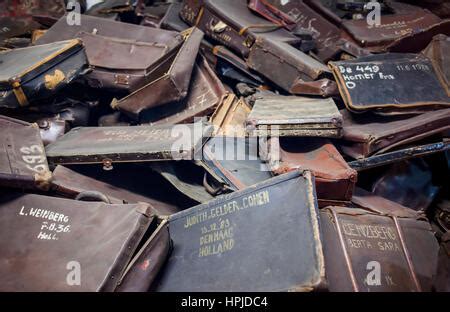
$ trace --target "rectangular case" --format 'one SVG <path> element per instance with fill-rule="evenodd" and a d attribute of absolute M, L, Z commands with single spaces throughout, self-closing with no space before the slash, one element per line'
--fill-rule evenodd
<path fill-rule="evenodd" d="M 78 39 L 73 40 L 57 42 L 49 44 L 23 48 L 0 52 L 0 107 L 13 108 L 17 108 L 27 106 L 36 102 L 50 97 L 79 77 L 87 68 L 87 63 L 86 56 L 82 42 Z"/>
<path fill-rule="evenodd" d="M 450 106 L 450 97 L 448 93 L 448 87 L 444 82 L 444 78 L 440 71 L 435 68 L 432 61 L 423 55 L 390 53 L 370 56 L 348 61 L 329 62 L 338 84 L 339 90 L 347 108 L 352 111 L 358 113 L 369 111 L 382 111 L 409 114 L 411 109 L 423 109 Z M 409 89 L 405 86 L 414 86 Z"/>
<path fill-rule="evenodd" d="M 53 164 L 103 164 L 106 169 L 112 169 L 113 163 L 158 161 L 167 160 L 192 160 L 201 149 L 203 145 L 203 140 L 212 133 L 211 126 L 200 123 L 194 124 L 167 126 L 145 126 L 123 127 L 90 127 L 73 129 L 67 134 L 54 143 L 47 146 L 46 151 L 49 162 Z"/>
<path fill-rule="evenodd" d="M 50 186 L 52 175 L 49 169 L 44 147 L 38 126 L 33 124 L 3 116 L 0 116 L 0 186 L 5 187 L 12 187 L 22 189 L 36 189 L 47 190 Z"/>
<path fill-rule="evenodd" d="M 153 211 L 148 204 L 122 205 L 112 205 L 99 202 L 84 202 L 37 195 L 25 195 L 11 194 L 0 199 L 0 247 L 2 251 L 0 258 L 3 264 L 0 269 L 2 277 L 0 291 L 36 291 L 43 292 L 58 291 L 71 292 L 114 291 L 124 275 L 126 269 L 155 218 Z M 75 276 L 69 276 L 69 267 L 74 272 L 78 269 L 81 276 L 78 282 Z"/>
<path fill-rule="evenodd" d="M 443 77 L 447 92 L 450 97 L 450 58 L 447 56 L 450 55 L 450 37 L 442 34 L 435 36 L 428 46 L 423 52 L 433 63 L 436 71 L 440 72 L 441 76 Z"/>
<path fill-rule="evenodd" d="M 155 289 L 160 292 L 210 292 L 219 291 L 228 292 L 251 291 L 310 291 L 320 289 L 325 281 L 325 269 L 323 264 L 322 241 L 318 218 L 318 211 L 312 175 L 308 172 L 294 172 L 268 181 L 238 192 L 223 196 L 203 205 L 192 208 L 169 218 L 169 229 L 173 242 L 174 249 Z"/>
<path fill-rule="evenodd" d="M 247 120 L 247 130 L 250 136 L 277 136 L 315 137 L 336 138 L 342 137 L 342 116 L 332 98 L 322 99 L 311 98 L 295 96 L 283 96 L 268 94 L 257 94 L 255 103 L 251 112 Z"/>

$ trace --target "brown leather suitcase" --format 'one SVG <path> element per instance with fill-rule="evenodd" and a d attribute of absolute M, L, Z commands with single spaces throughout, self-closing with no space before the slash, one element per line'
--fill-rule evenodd
<path fill-rule="evenodd" d="M 272 94 L 262 94 L 255 94 L 255 103 L 251 112 L 247 120 L 247 130 L 250 136 L 285 136 L 308 137 L 340 138 L 342 135 L 342 117 L 333 99 L 332 98 L 322 99 L 293 96 L 283 96 Z"/>
<path fill-rule="evenodd" d="M 355 159 L 366 158 L 375 155 L 383 154 L 397 147 L 423 139 L 450 129 L 450 109 L 442 109 L 421 114 L 413 117 L 397 116 L 378 116 L 368 115 L 356 116 L 345 110 L 341 111 L 344 120 L 343 127 L 343 139 L 338 141 L 337 143 L 343 153 Z"/>
<path fill-rule="evenodd" d="M 26 195 L 11 194 L 0 197 L 0 220 L 2 231 L 0 239 L 1 253 L 0 257 L 3 264 L 1 268 L 2 280 L 1 291 L 39 291 L 43 292 L 56 291 L 74 292 L 89 291 L 115 291 L 122 280 L 135 277 L 129 276 L 126 267 L 131 264 L 141 245 L 142 239 L 147 240 L 156 217 L 154 211 L 148 204 L 120 205 L 112 205 L 99 202 L 84 202 L 37 195 Z M 157 261 L 148 264 L 148 272 L 158 270 L 160 266 Z M 53 264 L 49 266 L 49 258 Z"/>
<path fill-rule="evenodd" d="M 411 217 L 409 212 L 404 213 L 404 209 L 385 210 L 381 202 L 376 205 L 378 211 L 357 208 L 331 207 L 326 208 L 321 211 L 321 224 L 324 237 L 324 251 L 329 291 L 352 292 L 419 292 L 432 290 L 433 278 L 436 273 L 439 247 L 438 243 L 427 220 L 420 216 Z"/>
<path fill-rule="evenodd" d="M 149 82 L 144 85 L 127 96 L 119 100 L 114 99 L 110 106 L 115 109 L 119 110 L 134 119 L 139 119 L 140 115 L 144 110 L 184 100 L 188 94 L 192 73 L 194 69 L 195 62 L 203 36 L 202 32 L 196 28 L 186 30 L 184 43 L 179 49 L 167 54 L 159 61 L 157 66 L 150 72 L 147 78 Z"/>
<path fill-rule="evenodd" d="M 372 111 L 387 113 L 391 112 L 399 114 L 410 114 L 412 110 L 437 108 L 450 106 L 450 96 L 448 88 L 440 71 L 436 69 L 432 61 L 423 55 L 409 54 L 380 54 L 347 61 L 329 62 L 336 79 L 342 97 L 348 109 L 357 113 Z M 411 85 L 415 88 L 404 88 Z M 380 94 L 379 90 L 384 90 Z"/>
<path fill-rule="evenodd" d="M 268 157 L 261 157 L 269 163 L 272 173 L 278 175 L 296 170 L 308 170 L 312 172 L 315 177 L 316 189 L 319 204 L 322 205 L 328 201 L 338 201 L 349 202 L 352 198 L 354 188 L 357 181 L 357 172 L 349 167 L 347 163 L 338 151 L 330 141 L 325 139 L 297 138 L 281 138 L 273 137 L 268 139 L 266 144 L 260 144 L 260 154 L 266 152 Z"/>
<path fill-rule="evenodd" d="M 0 127 L 2 131 L 0 131 L 0 186 L 5 187 L 12 187 L 22 189 L 34 189 L 49 190 L 52 175 L 49 169 L 43 143 L 40 136 L 40 132 L 37 125 L 3 116 L 0 116 Z"/>

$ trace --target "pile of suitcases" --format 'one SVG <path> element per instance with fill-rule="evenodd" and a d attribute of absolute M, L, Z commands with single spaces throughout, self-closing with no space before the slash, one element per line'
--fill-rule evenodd
<path fill-rule="evenodd" d="M 252 291 L 348 291 L 353 292 L 450 291 L 450 5 L 448 1 L 291 0 L 75 1 L 5 1 L 0 2 L 0 264 L 0 291 L 152 291 L 169 292 Z"/>

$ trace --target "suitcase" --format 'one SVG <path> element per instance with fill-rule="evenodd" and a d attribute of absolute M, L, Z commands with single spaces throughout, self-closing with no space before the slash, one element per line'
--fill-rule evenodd
<path fill-rule="evenodd" d="M 148 204 L 122 205 L 113 205 L 100 202 L 84 202 L 37 195 L 26 195 L 10 194 L 0 198 L 0 223 L 3 230 L 0 240 L 2 265 L 1 270 L 2 278 L 1 291 L 37 291 L 44 292 L 57 291 L 72 292 L 103 291 L 110 292 L 115 290 L 122 279 L 127 275 L 125 270 L 138 250 L 143 239 L 148 237 L 152 224 L 156 219 L 155 213 Z M 149 267 L 149 271 L 158 269 L 153 262 Z M 48 265 L 51 258 L 52 265 Z M 20 266 L 20 270 L 14 269 Z"/>
<path fill-rule="evenodd" d="M 53 173 L 53 179 L 51 185 L 51 191 L 55 194 L 70 199 L 76 199 L 80 194 L 91 191 L 105 195 L 112 204 L 135 204 L 142 202 L 150 204 L 157 212 L 161 216 L 167 216 L 176 213 L 180 211 L 173 199 L 168 192 L 163 192 L 158 187 L 161 185 L 158 180 L 156 175 L 150 169 L 144 168 L 130 168 L 126 167 L 115 168 L 114 173 L 103 171 L 99 173 L 94 170 L 76 168 L 77 170 L 62 166 L 57 166 Z"/>
<path fill-rule="evenodd" d="M 349 292 L 412 292 L 431 291 L 434 275 L 437 269 L 437 261 L 439 246 L 427 220 L 420 217 L 413 218 L 404 216 L 400 213 L 384 210 L 382 205 L 378 205 L 379 212 L 364 209 L 340 207 L 329 207 L 322 210 L 320 214 L 321 226 L 324 238 L 323 242 L 328 283 L 330 291 Z"/>
<path fill-rule="evenodd" d="M 194 68 L 188 94 L 184 101 L 178 103 L 174 103 L 150 110 L 142 117 L 147 121 L 151 121 L 151 125 L 168 125 L 173 124 L 190 123 L 194 122 L 196 118 L 207 116 L 212 114 L 218 106 L 222 104 L 230 96 L 228 92 L 221 81 L 217 76 L 203 57 L 199 57 Z M 148 120 L 147 115 L 152 119 Z"/>
<path fill-rule="evenodd" d="M 124 127 L 89 127 L 73 129 L 56 142 L 47 146 L 46 151 L 49 161 L 52 165 L 65 164 L 103 164 L 105 170 L 111 170 L 114 163 L 141 162 L 169 160 L 191 160 L 197 157 L 203 145 L 203 140 L 212 133 L 211 126 L 199 123 L 195 124 L 168 126 L 146 126 Z"/>
<path fill-rule="evenodd" d="M 170 103 L 185 100 L 190 86 L 191 76 L 194 68 L 195 62 L 203 36 L 202 32 L 195 28 L 191 28 L 185 34 L 186 38 L 184 43 L 179 50 L 165 55 L 164 57 L 148 76 L 147 80 L 150 82 L 136 90 L 129 95 L 119 100 L 114 99 L 111 104 L 111 108 L 119 110 L 134 119 L 138 120 L 140 115 L 144 110 L 160 106 L 166 105 Z"/>
<path fill-rule="evenodd" d="M 171 30 L 175 31 L 182 32 L 189 28 L 190 26 L 183 21 L 180 16 L 180 12 L 182 8 L 182 4 L 177 2 L 175 2 L 170 4 L 168 8 L 166 13 L 159 23 L 159 27 L 163 29 Z"/>
<path fill-rule="evenodd" d="M 447 57 L 450 53 L 450 37 L 441 34 L 435 36 L 429 45 L 422 53 L 432 60 L 433 64 L 435 65 L 436 71 L 440 72 L 442 78 L 443 77 L 447 92 L 450 97 L 450 59 Z"/>
<path fill-rule="evenodd" d="M 294 96 L 284 96 L 265 94 L 255 96 L 256 100 L 252 110 L 246 122 L 249 135 L 254 136 L 284 136 L 307 137 L 341 138 L 342 134 L 342 117 L 333 99 L 332 98 L 322 99 L 310 98 Z"/>
<path fill-rule="evenodd" d="M 344 120 L 343 127 L 343 139 L 337 142 L 337 143 L 344 154 L 355 159 L 361 159 L 376 155 L 380 155 L 400 146 L 421 140 L 443 132 L 450 129 L 450 109 L 444 109 L 424 113 L 413 117 L 395 116 L 375 116 L 371 115 L 361 116 L 355 116 L 345 110 L 341 111 Z"/>
<path fill-rule="evenodd" d="M 173 251 L 154 290 L 160 292 L 183 292 L 296 291 L 309 291 L 321 289 L 325 281 L 321 237 L 318 221 L 318 211 L 314 193 L 313 178 L 309 172 L 294 172 L 265 182 L 241 191 L 220 197 L 206 204 L 192 208 L 169 218 L 169 229 L 173 242 Z"/>
<path fill-rule="evenodd" d="M 0 107 L 13 108 L 18 108 L 30 105 L 53 96 L 63 88 L 84 74 L 87 68 L 87 62 L 85 52 L 82 44 L 80 40 L 69 40 L 43 45 L 0 52 Z"/>
<path fill-rule="evenodd" d="M 224 101 L 218 106 L 216 110 L 213 114 L 210 120 L 211 123 L 214 127 L 214 136 L 235 137 L 242 138 L 246 137 L 245 123 L 252 109 L 243 99 L 238 99 L 232 94 Z"/>
<path fill-rule="evenodd" d="M 3 116 L 0 116 L 0 143 L 0 187 L 10 187 L 22 189 L 37 190 L 49 190 L 52 175 L 49 169 L 43 143 L 40 136 L 40 132 L 37 125 Z"/>
<path fill-rule="evenodd" d="M 331 62 L 330 66 L 338 84 L 339 90 L 347 108 L 353 112 L 359 113 L 370 111 L 378 111 L 410 114 L 412 109 L 432 109 L 438 107 L 448 107 L 450 103 L 450 97 L 443 82 L 444 77 L 436 69 L 431 60 L 422 55 L 408 54 L 380 54 L 349 61 Z M 414 86 L 414 88 L 405 88 L 405 86 Z M 381 94 L 378 90 L 384 90 Z"/>
<path fill-rule="evenodd" d="M 325 203 L 331 201 L 335 202 L 338 201 L 349 202 L 352 198 L 353 191 L 357 180 L 357 172 L 350 168 L 339 152 L 329 140 L 304 138 L 300 139 L 294 138 L 283 138 L 273 137 L 268 140 L 266 144 L 260 144 L 260 154 L 267 151 L 267 160 L 273 174 L 278 175 L 297 170 L 308 170 L 312 172 L 315 177 L 317 196 L 321 206 Z"/>

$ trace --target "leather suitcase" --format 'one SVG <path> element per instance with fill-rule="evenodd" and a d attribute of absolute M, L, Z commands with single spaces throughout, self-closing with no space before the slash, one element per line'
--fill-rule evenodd
<path fill-rule="evenodd" d="M 90 291 L 115 291 L 122 279 L 127 276 L 126 268 L 131 262 L 141 243 L 151 229 L 151 225 L 156 219 L 154 211 L 148 204 L 122 205 L 112 205 L 99 202 L 84 202 L 37 195 L 24 195 L 11 194 L 0 197 L 0 220 L 2 231 L 0 242 L 2 252 L 0 257 L 3 264 L 1 268 L 2 282 L 0 286 L 1 291 L 38 291 L 42 292 L 57 291 L 73 292 Z M 155 263 L 151 263 L 149 269 L 156 270 Z M 49 258 L 53 264 L 49 266 Z M 14 269 L 20 266 L 20 270 Z"/>
<path fill-rule="evenodd" d="M 247 130 L 250 136 L 285 136 L 308 137 L 340 138 L 342 135 L 342 117 L 333 99 L 332 98 L 320 99 L 292 96 L 283 96 L 267 94 L 257 94 L 255 103 L 251 112 L 247 120 Z"/>
<path fill-rule="evenodd" d="M 297 170 L 308 170 L 312 172 L 315 177 L 317 196 L 320 203 L 330 201 L 338 201 L 349 202 L 352 198 L 353 191 L 357 180 L 357 172 L 349 167 L 347 163 L 331 142 L 325 139 L 295 138 L 281 138 L 273 137 L 267 140 L 266 146 L 260 144 L 260 154 L 265 150 L 268 154 L 267 161 L 270 165 L 271 170 L 273 174 L 278 175 Z"/>
<path fill-rule="evenodd" d="M 77 40 L 70 40 L 26 48 L 16 49 L 9 51 L 0 52 L 0 107 L 13 108 L 17 108 L 27 106 L 36 102 L 53 96 L 60 90 L 82 75 L 87 70 L 87 62 L 85 52 L 81 41 Z"/>
<path fill-rule="evenodd" d="M 140 113 L 147 109 L 165 105 L 170 103 L 184 100 L 188 93 L 190 85 L 191 77 L 194 68 L 195 62 L 203 36 L 202 32 L 196 28 L 192 28 L 185 32 L 185 41 L 179 50 L 172 53 L 167 54 L 152 71 L 147 77 L 148 83 L 133 92 L 129 95 L 119 100 L 114 99 L 110 106 L 114 109 L 119 110 L 134 119 L 139 119 Z"/>
<path fill-rule="evenodd" d="M 325 280 L 321 236 L 318 221 L 318 211 L 314 193 L 313 178 L 309 172 L 296 172 L 278 177 L 244 190 L 220 197 L 208 203 L 169 217 L 169 229 L 173 242 L 173 251 L 155 289 L 159 292 L 183 292 L 296 291 L 309 291 L 322 289 Z"/>
<path fill-rule="evenodd" d="M 53 172 L 53 179 L 51 185 L 51 191 L 55 194 L 70 199 L 75 199 L 81 194 L 88 192 L 93 192 L 102 194 L 107 197 L 109 202 L 113 204 L 136 204 L 140 202 L 144 202 L 150 204 L 157 211 L 159 216 L 167 216 L 181 211 L 174 202 L 165 198 L 167 194 L 156 187 L 161 186 L 156 176 L 150 169 L 144 168 L 130 168 L 126 167 L 115 168 L 114 173 L 102 170 L 100 174 L 94 170 L 76 168 L 77 170 L 62 166 L 57 166 Z"/>
<path fill-rule="evenodd" d="M 26 189 L 49 190 L 52 175 L 49 169 L 47 160 L 39 129 L 37 125 L 3 116 L 0 116 L 0 150 L 0 186 L 5 187 L 12 187 L 22 189 Z"/>
<path fill-rule="evenodd" d="M 448 56 L 450 53 L 450 37 L 443 35 L 438 35 L 433 38 L 428 47 L 422 53 L 431 59 L 435 67 L 436 71 L 440 72 L 441 76 L 444 80 L 448 94 L 450 95 L 450 60 Z"/>
<path fill-rule="evenodd" d="M 233 50 L 246 59 L 249 67 L 262 75 L 280 87 L 289 92 L 295 81 L 300 78 L 303 82 L 317 80 L 320 76 L 329 74 L 328 68 L 300 50 L 302 39 L 277 25 L 270 22 L 250 12 L 247 7 L 245 1 L 235 0 L 209 0 L 201 1 L 185 0 L 180 15 L 188 24 L 197 26 L 204 31 L 206 36 Z"/>
<path fill-rule="evenodd" d="M 223 187 L 216 192 L 220 192 L 227 188 L 235 191 L 244 189 L 250 186 L 266 181 L 272 177 L 269 167 L 261 161 L 258 155 L 258 142 L 257 138 L 225 137 L 216 136 L 210 139 L 205 145 L 203 149 L 203 157 L 201 164 L 211 176 L 216 183 Z M 207 189 L 214 189 L 212 186 Z M 209 192 L 215 193 L 213 190 Z"/>
<path fill-rule="evenodd" d="M 349 61 L 331 62 L 330 66 L 333 70 L 342 97 L 348 109 L 357 113 L 369 111 L 378 111 L 410 114 L 410 110 L 450 106 L 450 97 L 447 91 L 447 87 L 443 82 L 444 78 L 434 66 L 431 60 L 422 55 L 408 54 L 380 54 Z M 405 88 L 405 86 L 414 86 L 414 88 Z M 378 90 L 383 90 L 382 94 Z"/>
<path fill-rule="evenodd" d="M 328 207 L 321 211 L 321 226 L 324 238 L 324 250 L 328 284 L 330 291 L 349 292 L 412 292 L 431 291 L 434 275 L 437 269 L 437 261 L 439 246 L 427 220 L 420 216 L 411 217 L 409 212 L 405 213 L 401 209 L 387 210 L 379 202 L 377 206 L 378 211 L 357 208 L 335 207 Z"/>
<path fill-rule="evenodd" d="M 212 132 L 211 126 L 200 123 L 195 124 L 168 126 L 145 126 L 123 127 L 89 127 L 73 129 L 56 142 L 47 146 L 46 151 L 49 162 L 54 165 L 61 164 L 103 164 L 106 170 L 111 170 L 114 163 L 139 162 L 170 160 L 191 160 L 197 157 L 197 153 L 201 150 L 204 138 L 208 137 Z"/>
<path fill-rule="evenodd" d="M 375 116 L 371 115 L 361 116 L 355 116 L 345 110 L 341 111 L 344 120 L 343 127 L 343 139 L 338 141 L 337 143 L 343 153 L 355 159 L 361 159 L 376 155 L 384 154 L 397 147 L 424 139 L 436 134 L 442 133 L 450 128 L 450 109 L 443 109 L 424 113 L 413 117 L 395 116 Z"/>
<path fill-rule="evenodd" d="M 163 29 L 171 30 L 175 31 L 182 32 L 189 28 L 190 26 L 183 21 L 180 16 L 180 13 L 182 8 L 182 4 L 178 2 L 172 2 L 168 8 L 166 13 L 159 23 L 159 27 Z"/>
<path fill-rule="evenodd" d="M 150 121 L 152 125 L 191 123 L 197 118 L 211 115 L 219 105 L 225 101 L 229 97 L 229 93 L 225 88 L 223 84 L 207 62 L 204 57 L 199 57 L 196 62 L 192 76 L 188 94 L 184 100 L 178 103 L 174 103 L 149 110 L 147 114 L 144 114 L 143 119 Z M 151 116 L 151 120 L 148 120 L 147 115 Z"/>

